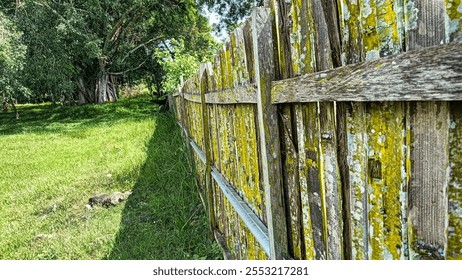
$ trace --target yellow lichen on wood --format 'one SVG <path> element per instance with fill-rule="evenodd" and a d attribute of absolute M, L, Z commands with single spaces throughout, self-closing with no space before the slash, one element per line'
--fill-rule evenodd
<path fill-rule="evenodd" d="M 228 113 L 226 123 L 227 121 L 228 135 L 229 155 L 228 159 L 229 165 L 228 164 L 229 172 L 227 178 L 230 183 L 239 191 L 238 183 L 237 160 L 237 149 L 236 145 L 237 139 L 235 131 L 235 128 L 239 121 L 235 111 L 237 106 L 233 105 L 227 105 Z"/>
<path fill-rule="evenodd" d="M 225 214 L 227 218 L 226 219 L 227 235 L 226 237 L 228 249 L 229 249 L 233 258 L 233 259 L 237 259 L 238 252 L 238 248 L 236 246 L 237 242 L 236 241 L 236 236 L 240 233 L 235 231 L 235 219 L 236 215 L 234 209 L 231 204 L 227 199 L 228 198 L 224 198 L 225 202 Z"/>
<path fill-rule="evenodd" d="M 292 58 L 291 56 L 292 66 L 293 72 L 295 76 L 300 75 L 300 71 L 301 67 L 300 62 L 302 49 L 300 48 L 302 35 L 301 32 L 301 17 L 300 19 L 302 8 L 302 0 L 292 0 L 291 10 L 292 28 L 290 38 L 291 48 L 291 52 Z"/>
<path fill-rule="evenodd" d="M 309 148 L 311 142 L 307 141 L 306 131 L 304 123 L 305 119 L 304 109 L 302 105 L 299 104 L 295 106 L 295 116 L 297 125 L 298 161 L 298 165 L 299 179 L 301 216 L 302 224 L 301 228 L 303 236 L 300 239 L 305 243 L 300 245 L 300 247 L 305 249 L 304 255 L 301 255 L 303 253 L 301 249 L 300 252 L 300 259 L 306 259 L 311 260 L 315 259 L 315 251 L 313 237 L 311 218 L 309 198 L 310 197 L 308 188 L 309 166 L 311 167 L 316 164 L 309 158 L 305 150 Z"/>
<path fill-rule="evenodd" d="M 238 229 L 239 234 L 238 238 L 239 254 L 239 259 L 244 260 L 248 259 L 248 258 L 247 235 L 248 231 L 246 226 L 238 214 L 236 217 L 236 226 Z"/>
<path fill-rule="evenodd" d="M 402 231 L 402 197 L 406 188 L 405 153 L 405 136 L 403 132 L 405 129 L 403 122 L 404 118 L 403 103 L 398 102 L 392 103 L 371 103 L 369 108 L 370 122 L 368 129 L 369 138 L 368 145 L 368 178 L 369 188 L 368 192 L 369 214 L 369 232 L 371 259 L 404 259 L 404 241 Z"/>
<path fill-rule="evenodd" d="M 233 64 L 232 47 L 231 42 L 228 42 L 225 47 L 225 57 L 226 63 L 225 74 L 227 77 L 226 89 L 229 89 L 233 87 L 234 85 L 235 80 L 233 74 Z"/>
<path fill-rule="evenodd" d="M 242 153 L 245 160 L 245 167 L 243 175 L 243 180 L 245 184 L 246 188 L 247 199 L 252 209 L 258 216 L 262 217 L 263 213 L 262 208 L 262 193 L 260 192 L 259 181 L 258 156 L 257 143 L 256 130 L 254 114 L 254 105 L 246 104 L 239 105 L 242 111 L 241 119 L 242 117 L 241 134 L 237 135 L 237 137 L 242 139 L 243 143 Z"/>
<path fill-rule="evenodd" d="M 362 29 L 361 27 L 362 34 L 362 38 L 364 53 L 366 60 L 377 59 L 380 57 L 379 46 L 380 40 L 378 31 L 377 26 L 377 15 L 376 2 L 380 0 L 360 0 L 360 7 L 361 21 Z"/>
<path fill-rule="evenodd" d="M 448 235 L 447 258 L 455 260 L 462 260 L 462 152 L 461 148 L 462 144 L 462 102 L 454 102 L 451 106 L 450 140 L 449 148 L 450 174 L 450 180 L 448 192 L 449 202 L 449 220 Z"/>
<path fill-rule="evenodd" d="M 401 53 L 402 40 L 399 30 L 399 19 L 396 12 L 402 10 L 402 7 L 399 7 L 399 1 L 393 0 L 377 0 L 377 30 L 380 43 L 379 49 L 380 51 L 380 57 Z"/>
<path fill-rule="evenodd" d="M 266 213 L 263 206 L 264 204 L 264 194 L 260 187 L 259 159 L 258 150 L 258 145 L 257 130 L 254 113 L 255 111 L 255 105 L 247 105 L 246 108 L 246 126 L 247 130 L 246 134 L 247 140 L 247 150 L 249 161 L 249 174 L 248 172 L 249 179 L 249 183 L 250 189 L 253 194 L 255 200 L 254 202 L 257 209 L 257 214 L 263 222 L 265 219 Z"/>
<path fill-rule="evenodd" d="M 319 174 L 319 155 L 318 151 L 319 145 L 319 126 L 317 120 L 318 115 L 316 103 L 310 103 L 300 106 L 297 110 L 297 118 L 299 141 L 299 152 L 303 150 L 306 155 L 300 157 L 299 165 L 300 175 L 300 184 L 303 228 L 306 255 L 306 259 L 310 260 L 315 259 L 326 259 L 326 253 L 324 225 L 324 215 Z"/>
<path fill-rule="evenodd" d="M 451 36 L 452 35 L 457 32 L 462 31 L 462 1 L 460 0 L 446 0 L 446 31 L 447 41 L 449 41 Z"/>
<path fill-rule="evenodd" d="M 222 74 L 221 64 L 220 59 L 220 53 L 219 53 L 214 57 L 213 70 L 215 82 L 216 85 L 215 90 L 219 91 L 223 90 L 223 86 L 222 83 L 223 83 L 221 74 Z"/>
<path fill-rule="evenodd" d="M 342 49 L 342 56 L 341 54 L 342 65 L 356 63 L 362 60 L 362 55 L 361 26 L 360 6 L 357 0 L 352 1 L 346 0 L 339 0 L 340 22 L 341 32 L 343 40 Z"/>
<path fill-rule="evenodd" d="M 301 28 L 300 49 L 301 50 L 300 57 L 300 74 L 310 73 L 314 72 L 316 63 L 315 58 L 316 57 L 315 52 L 314 24 L 314 20 L 312 16 L 312 5 L 311 1 L 302 1 L 300 19 L 301 23 L 300 30 Z"/>
<path fill-rule="evenodd" d="M 353 103 L 346 113 L 346 128 L 348 153 L 347 160 L 349 175 L 350 192 L 349 196 L 350 202 L 351 219 L 350 224 L 351 248 L 351 259 L 362 260 L 368 259 L 367 252 L 368 254 L 367 229 L 367 199 L 366 195 L 367 177 L 366 173 L 367 169 L 367 159 L 366 148 L 367 144 L 366 131 L 366 119 L 364 103 Z"/>
<path fill-rule="evenodd" d="M 221 50 L 220 51 L 220 69 L 221 83 L 222 89 L 224 90 L 229 88 L 228 85 L 228 80 L 227 69 L 228 69 L 226 53 L 226 46 L 223 46 Z"/>

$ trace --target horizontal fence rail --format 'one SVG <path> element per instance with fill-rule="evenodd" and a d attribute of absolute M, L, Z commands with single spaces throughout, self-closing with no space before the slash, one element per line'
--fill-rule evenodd
<path fill-rule="evenodd" d="M 406 1 L 355 1 L 333 0 L 284 1 L 270 0 L 266 7 L 255 9 L 250 19 L 231 34 L 229 40 L 210 63 L 202 64 L 196 75 L 183 82 L 178 93 L 169 98 L 194 160 L 201 196 L 208 211 L 210 226 L 228 258 L 245 259 L 462 259 L 462 56 L 462 15 L 455 1 L 410 0 Z"/>

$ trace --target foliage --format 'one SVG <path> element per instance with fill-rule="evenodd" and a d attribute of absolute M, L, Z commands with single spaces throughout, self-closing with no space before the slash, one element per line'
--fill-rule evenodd
<path fill-rule="evenodd" d="M 21 95 L 25 97 L 28 93 L 27 89 L 22 85 L 20 75 L 24 65 L 26 53 L 26 46 L 21 41 L 22 33 L 18 31 L 15 25 L 0 11 L 0 94 L 4 99 L 17 98 Z"/>
<path fill-rule="evenodd" d="M 217 246 L 209 237 L 206 216 L 202 207 L 182 142 L 180 130 L 176 127 L 174 118 L 168 114 L 152 113 L 158 108 L 151 103 L 149 96 L 123 99 L 116 103 L 68 107 L 54 107 L 49 104 L 35 105 L 18 105 L 22 118 L 17 121 L 11 120 L 10 114 L 0 113 L 0 134 L 2 150 L 0 185 L 0 259 L 198 259 L 202 258 L 213 259 L 222 257 Z M 98 194 L 132 190 L 132 194 L 124 204 L 109 208 L 98 207 L 91 210 L 84 208 L 90 197 Z"/>
<path fill-rule="evenodd" d="M 171 56 L 170 51 L 164 50 L 159 50 L 156 55 L 161 58 L 160 63 L 165 72 L 165 77 L 162 83 L 162 92 L 175 92 L 178 88 L 180 81 L 181 77 L 187 78 L 191 76 L 196 72 L 200 65 L 200 61 L 198 57 L 185 51 L 185 46 L 181 42 L 174 41 L 170 42 L 170 44 L 175 53 L 174 57 Z"/>
<path fill-rule="evenodd" d="M 264 0 L 199 0 L 200 5 L 208 7 L 212 11 L 220 15 L 221 21 L 214 27 L 219 31 L 224 29 L 228 31 L 228 32 L 234 30 L 237 26 L 240 20 L 247 16 L 251 13 L 253 7 L 257 7 L 263 5 Z"/>
<path fill-rule="evenodd" d="M 140 80 L 149 75 L 163 76 L 158 59 L 154 54 L 156 50 L 174 38 L 183 41 L 186 51 L 195 53 L 200 60 L 206 55 L 214 44 L 207 21 L 199 12 L 196 0 L 80 0 L 70 1 L 58 0 L 14 1 L 0 0 L 0 8 L 6 11 L 8 17 L 18 25 L 24 34 L 23 39 L 28 48 L 27 61 L 24 78 L 38 100 L 45 98 L 57 99 L 60 95 L 70 95 L 78 93 L 81 103 L 98 103 L 117 99 L 116 84 Z"/>

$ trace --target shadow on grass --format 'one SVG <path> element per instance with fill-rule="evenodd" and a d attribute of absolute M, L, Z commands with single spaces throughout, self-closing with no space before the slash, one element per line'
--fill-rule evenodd
<path fill-rule="evenodd" d="M 152 115 L 152 111 L 155 106 L 146 106 L 146 104 L 151 103 L 149 97 L 142 98 L 122 99 L 115 103 L 108 103 L 97 105 L 90 105 L 66 107 L 62 107 L 50 104 L 30 105 L 18 105 L 18 109 L 20 117 L 17 121 L 13 112 L 4 112 L 0 111 L 0 135 L 11 135 L 25 133 L 49 133 L 64 132 L 70 129 L 84 129 L 110 123 L 115 123 L 119 121 L 134 120 L 140 120 L 148 118 Z"/>
<path fill-rule="evenodd" d="M 116 237 L 112 252 L 107 259 L 120 259 L 124 260 L 141 259 L 149 260 L 154 259 L 214 259 L 221 258 L 221 252 L 218 246 L 211 240 L 203 207 L 198 196 L 195 180 L 190 171 L 180 132 L 172 116 L 168 114 L 158 114 L 156 122 L 156 128 L 150 141 L 147 145 L 147 159 L 141 170 L 138 180 L 125 204 L 121 220 L 120 229 Z"/>

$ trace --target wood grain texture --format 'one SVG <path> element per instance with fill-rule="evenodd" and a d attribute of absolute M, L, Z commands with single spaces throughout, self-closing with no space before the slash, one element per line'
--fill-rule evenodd
<path fill-rule="evenodd" d="M 448 208 L 449 212 L 448 235 L 447 259 L 462 260 L 462 241 L 460 240 L 462 235 L 462 148 L 462 102 L 452 102 L 450 109 L 451 113 L 450 126 L 449 156 L 450 168 L 450 178 L 448 194 L 449 202 Z"/>
<path fill-rule="evenodd" d="M 344 221 L 345 259 L 362 260 L 368 259 L 369 243 L 369 235 L 367 196 L 367 132 L 366 128 L 367 120 L 365 103 L 353 102 L 343 102 L 337 104 L 337 132 L 339 147 L 339 161 L 342 178 L 344 210 Z"/>
<path fill-rule="evenodd" d="M 412 135 L 411 152 L 412 171 L 409 189 L 409 197 L 410 255 L 411 259 L 430 258 L 441 259 L 445 257 L 445 249 L 447 241 L 446 231 L 448 215 L 447 211 L 448 203 L 447 191 L 448 183 L 448 152 L 449 110 L 447 102 L 417 102 L 411 106 L 411 131 Z"/>
<path fill-rule="evenodd" d="M 283 180 L 286 202 L 286 207 L 289 243 L 289 253 L 296 259 L 303 259 L 305 256 L 302 233 L 300 190 L 298 166 L 298 147 L 296 135 L 293 125 L 296 121 L 292 119 L 292 109 L 290 105 L 286 105 L 280 113 L 281 122 L 280 132 L 281 134 L 282 144 Z"/>
<path fill-rule="evenodd" d="M 302 105 L 297 105 L 296 113 L 298 130 L 299 158 L 300 186 L 302 210 L 302 216 L 306 254 L 306 259 L 326 260 L 327 256 L 326 233 L 325 210 L 321 182 L 321 177 L 320 173 L 321 165 L 321 157 L 319 149 L 320 141 L 320 131 L 318 117 L 318 110 L 316 102 Z"/>
<path fill-rule="evenodd" d="M 324 218 L 324 230 L 326 246 L 326 259 L 333 260 L 343 259 L 343 231 L 342 208 L 341 181 L 340 177 L 337 153 L 336 121 L 335 112 L 335 104 L 330 102 L 318 102 L 319 140 L 319 164 L 321 195 Z M 333 55 L 335 50 L 340 50 L 340 41 L 338 37 L 338 26 L 334 26 L 337 20 L 337 13 L 336 2 L 328 0 L 329 3 L 318 1 L 312 1 L 313 5 L 313 9 L 316 67 L 318 71 L 327 70 L 340 65 L 340 58 Z"/>
<path fill-rule="evenodd" d="M 280 149 L 277 110 L 271 103 L 270 95 L 271 91 L 271 82 L 274 78 L 274 60 L 273 53 L 267 51 L 273 49 L 272 39 L 273 35 L 271 12 L 269 9 L 262 8 L 254 10 L 252 17 L 252 22 L 254 54 L 254 58 L 258 90 L 257 91 L 258 103 L 257 107 L 258 111 L 258 125 L 260 141 L 261 154 L 260 159 L 262 163 L 262 178 L 265 189 L 267 216 L 267 224 L 270 237 L 271 259 L 280 259 L 288 257 L 287 227 L 285 221 L 286 216 L 283 198 L 283 191 L 282 182 L 280 175 L 282 171 Z"/>
<path fill-rule="evenodd" d="M 219 91 L 210 91 L 206 93 L 205 99 L 207 104 L 257 104 L 256 91 L 256 85 L 252 84 L 247 85 L 241 86 L 225 90 Z M 201 103 L 200 95 L 194 94 L 185 93 L 184 96 L 185 99 L 192 102 Z"/>
<path fill-rule="evenodd" d="M 274 82 L 272 92 L 272 104 L 296 102 L 335 101 L 404 101 L 433 100 L 462 100 L 462 44 L 453 44 L 433 47 L 367 62 L 363 62 L 313 74 L 307 74 L 297 78 Z"/>
<path fill-rule="evenodd" d="M 435 259 L 442 259 L 446 257 L 448 214 L 448 144 L 449 106 L 448 102 L 416 102 L 410 104 L 410 125 L 412 136 L 411 163 L 411 178 L 409 188 L 409 235 L 410 259 L 416 259 L 428 258 Z M 406 45 L 407 50 L 415 50 L 445 43 L 446 34 L 445 25 L 445 1 L 417 0 L 408 0 L 405 7 L 407 32 Z M 448 87 L 443 87 L 441 94 L 450 93 L 452 88 L 460 88 L 460 84 L 455 84 Z M 461 53 L 460 49 L 452 53 L 453 57 Z"/>
<path fill-rule="evenodd" d="M 323 207 L 325 223 L 325 230 L 327 249 L 327 259 L 332 260 L 338 260 L 343 259 L 343 234 L 342 199 L 341 182 L 337 151 L 337 142 L 334 106 L 334 103 L 329 103 L 318 103 L 318 109 L 319 113 L 318 117 L 320 133 L 320 168 L 321 196 L 323 203 Z"/>

